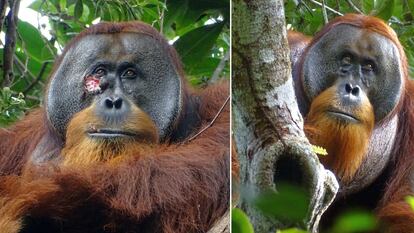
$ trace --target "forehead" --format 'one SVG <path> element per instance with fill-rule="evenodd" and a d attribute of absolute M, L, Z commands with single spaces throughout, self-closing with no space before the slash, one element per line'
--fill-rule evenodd
<path fill-rule="evenodd" d="M 358 27 L 346 24 L 342 24 L 334 27 L 321 38 L 317 44 L 323 49 L 327 49 L 327 51 L 333 51 L 337 50 L 344 51 L 348 50 L 362 55 L 370 56 L 377 59 L 382 60 L 382 58 L 387 58 L 391 57 L 400 58 L 397 46 L 388 38 L 380 34 L 366 29 L 362 29 Z"/>
<path fill-rule="evenodd" d="M 148 35 L 139 33 L 127 32 L 122 32 L 120 33 L 106 34 L 88 35 L 80 39 L 76 45 L 71 48 L 66 56 L 77 57 L 82 57 L 88 60 L 95 60 L 99 59 L 112 60 L 133 60 L 150 56 L 157 57 L 165 54 L 159 41 Z"/>

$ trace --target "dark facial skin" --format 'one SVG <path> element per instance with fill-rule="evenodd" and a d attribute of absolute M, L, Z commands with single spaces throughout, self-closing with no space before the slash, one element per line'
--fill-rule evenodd
<path fill-rule="evenodd" d="M 342 24 L 335 27 L 325 34 L 317 43 L 313 44 L 304 58 L 301 76 L 301 81 L 304 95 L 297 98 L 308 100 L 300 105 L 302 113 L 306 115 L 314 98 L 327 89 L 333 86 L 337 89 L 336 96 L 340 103 L 338 108 L 331 112 L 326 112 L 331 118 L 346 124 L 358 124 L 358 117 L 353 112 L 360 107 L 362 98 L 366 95 L 374 109 L 375 123 L 366 156 L 351 183 L 341 187 L 342 194 L 359 190 L 373 182 L 382 172 L 388 163 L 396 132 L 398 121 L 397 116 L 391 115 L 400 99 L 404 83 L 400 58 L 397 47 L 388 39 L 377 33 L 360 29 L 351 25 Z M 382 121 L 385 117 L 389 121 Z"/>
<path fill-rule="evenodd" d="M 358 104 L 359 96 L 364 94 L 368 96 L 371 103 L 374 107 L 376 123 L 380 121 L 390 113 L 395 107 L 399 100 L 403 84 L 402 77 L 400 59 L 396 46 L 388 39 L 376 33 L 362 30 L 353 26 L 344 24 L 336 26 L 316 43 L 312 47 L 305 58 L 302 73 L 302 79 L 305 93 L 309 102 L 329 86 L 338 85 L 338 93 L 343 99 L 345 105 L 354 104 Z"/>
<path fill-rule="evenodd" d="M 96 104 L 96 115 L 109 122 L 121 121 L 130 111 L 130 104 L 134 104 L 149 115 L 157 126 L 159 135 L 161 140 L 168 135 L 178 116 L 181 108 L 181 82 L 169 56 L 161 47 L 160 43 L 150 36 L 137 33 L 120 33 L 116 34 L 110 34 L 88 35 L 82 39 L 66 53 L 61 64 L 54 74 L 48 91 L 46 107 L 49 120 L 58 134 L 64 137 L 67 125 L 73 115 L 92 104 Z"/>

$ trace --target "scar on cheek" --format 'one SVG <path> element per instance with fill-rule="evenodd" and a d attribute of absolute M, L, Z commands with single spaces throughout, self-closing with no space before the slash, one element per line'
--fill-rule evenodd
<path fill-rule="evenodd" d="M 89 75 L 85 77 L 84 86 L 86 92 L 89 93 L 99 93 L 101 90 L 100 83 L 100 79 L 93 75 Z"/>

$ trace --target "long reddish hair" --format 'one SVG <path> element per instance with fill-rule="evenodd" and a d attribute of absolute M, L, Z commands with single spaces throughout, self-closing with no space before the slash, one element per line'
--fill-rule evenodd
<path fill-rule="evenodd" d="M 414 104 L 413 100 L 414 96 L 414 84 L 409 78 L 407 59 L 402 46 L 394 30 L 383 21 L 375 17 L 356 14 L 349 14 L 335 18 L 330 22 L 319 32 L 315 36 L 310 44 L 304 52 L 306 54 L 312 46 L 316 43 L 329 31 L 337 25 L 346 24 L 351 25 L 369 31 L 377 33 L 389 39 L 398 49 L 403 78 L 401 80 L 403 85 L 399 102 L 394 110 L 376 126 L 381 128 L 381 123 L 388 121 L 397 114 L 398 120 L 398 126 L 390 165 L 392 172 L 387 182 L 386 189 L 378 209 L 378 216 L 388 223 L 392 232 L 414 232 L 414 213 L 404 200 L 405 196 L 414 194 L 410 182 L 410 176 L 414 169 Z M 304 55 L 300 62 L 300 67 L 303 67 Z"/>

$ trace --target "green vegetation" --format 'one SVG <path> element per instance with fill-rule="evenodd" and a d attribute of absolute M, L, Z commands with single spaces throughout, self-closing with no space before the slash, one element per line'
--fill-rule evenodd
<path fill-rule="evenodd" d="M 323 15 L 325 11 L 328 19 L 330 20 L 342 14 L 351 13 L 362 13 L 368 15 L 372 15 L 380 18 L 387 22 L 396 32 L 405 50 L 408 60 L 411 77 L 414 77 L 414 1 L 410 0 L 346 0 L 342 1 L 332 0 L 325 0 L 325 8 L 322 8 L 322 0 L 288 0 L 285 5 L 286 21 L 289 29 L 293 29 L 304 33 L 311 36 L 321 29 L 325 23 Z"/>
<path fill-rule="evenodd" d="M 285 3 L 285 11 L 287 28 L 302 32 L 307 35 L 312 36 L 323 27 L 326 22 L 340 15 L 348 13 L 361 13 L 375 16 L 380 18 L 387 22 L 396 32 L 405 50 L 408 59 L 410 75 L 414 78 L 414 1 L 408 0 L 346 0 L 342 1 L 334 0 L 325 0 L 325 7 L 322 7 L 322 0 L 287 0 Z M 292 190 L 283 190 L 276 193 L 260 195 L 252 199 L 264 204 L 255 205 L 257 209 L 267 216 L 279 219 L 283 216 L 288 218 L 294 221 L 304 213 L 299 209 L 307 208 L 306 202 L 299 197 L 303 194 L 299 194 L 292 187 Z M 375 229 L 377 224 L 377 220 L 373 214 L 369 212 L 354 210 L 349 210 L 349 212 L 343 213 L 339 218 L 334 220 L 334 226 L 326 232 L 333 233 L 365 232 Z M 247 216 L 246 216 L 241 209 L 233 209 L 232 227 L 233 233 L 252 233 L 253 230 Z M 296 229 L 288 229 L 277 231 L 277 233 L 303 233 L 304 231 Z M 411 205 L 414 211 L 414 197 L 407 197 L 406 201 Z M 313 147 L 314 153 L 324 154 L 321 148 Z"/>
<path fill-rule="evenodd" d="M 187 77 L 194 86 L 204 86 L 221 78 L 229 78 L 228 54 L 230 43 L 229 35 L 230 13 L 229 0 L 202 0 L 198 1 L 184 0 L 97 0 L 34 0 L 29 7 L 38 13 L 40 17 L 47 17 L 50 28 L 50 38 L 46 38 L 42 32 L 49 26 L 38 23 L 37 27 L 31 24 L 22 16 L 18 20 L 15 28 L 9 26 L 8 20 L 10 13 L 5 12 L 6 18 L 1 27 L 7 38 L 13 35 L 8 30 L 17 31 L 14 54 L 4 55 L 7 40 L 2 40 L 0 46 L 1 65 L 12 58 L 13 69 L 7 71 L 12 74 L 10 82 L 5 81 L 5 65 L 0 70 L 0 93 L 3 99 L 0 103 L 0 126 L 8 125 L 15 120 L 27 109 L 33 108 L 42 104 L 43 91 L 55 59 L 70 40 L 82 30 L 99 21 L 120 21 L 141 20 L 151 25 L 161 32 L 173 45 L 177 50 L 183 62 Z M 22 100 L 17 105 L 15 100 Z M 222 60 L 225 65 L 219 65 Z"/>

